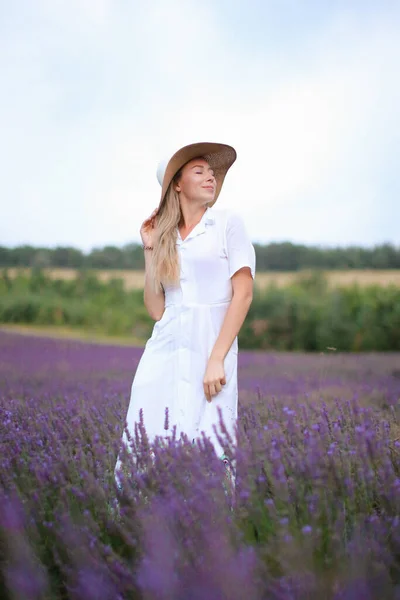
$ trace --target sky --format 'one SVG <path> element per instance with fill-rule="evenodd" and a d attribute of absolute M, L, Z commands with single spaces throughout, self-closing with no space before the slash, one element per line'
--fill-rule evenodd
<path fill-rule="evenodd" d="M 87 252 L 94 248 L 140 242 L 140 225 L 159 203 L 160 187 L 156 177 L 157 163 L 184 145 L 202 140 L 233 144 L 238 158 L 228 173 L 216 206 L 240 212 L 252 241 L 264 244 L 280 241 L 326 246 L 373 245 L 389 242 L 400 246 L 400 2 L 380 0 L 150 0 L 0 0 L 0 201 L 0 245 L 11 247 L 27 244 L 46 247 L 73 246 Z"/>

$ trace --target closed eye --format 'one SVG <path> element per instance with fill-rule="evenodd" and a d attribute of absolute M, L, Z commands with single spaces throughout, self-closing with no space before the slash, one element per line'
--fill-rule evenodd
<path fill-rule="evenodd" d="M 202 171 L 198 171 L 198 172 L 195 173 L 197 174 L 203 174 L 203 172 Z M 215 177 L 214 173 L 211 173 L 212 176 Z"/>
<path fill-rule="evenodd" d="M 194 173 L 199 174 L 203 174 L 204 172 L 204 170 L 200 170 L 202 171 L 197 171 Z M 211 170 L 210 173 L 214 178 L 215 176 L 215 174 L 213 170 Z"/>

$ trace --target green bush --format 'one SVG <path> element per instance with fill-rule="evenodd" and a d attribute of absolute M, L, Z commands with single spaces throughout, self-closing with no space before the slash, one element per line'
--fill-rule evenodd
<path fill-rule="evenodd" d="M 239 335 L 239 347 L 253 349 L 272 349 L 296 351 L 323 351 L 332 347 L 340 351 L 400 351 L 400 289 L 394 286 L 384 287 L 375 286 L 365 287 L 354 286 L 330 289 L 320 272 L 298 278 L 291 286 L 280 288 L 272 285 L 265 290 L 255 289 L 252 305 Z M 0 278 L 0 323 L 17 323 L 63 325 L 91 330 L 110 335 L 127 335 L 146 341 L 154 323 L 143 306 L 143 290 L 126 291 L 122 280 L 116 278 L 104 284 L 92 273 L 80 272 L 75 280 L 65 281 L 51 279 L 36 268 L 30 276 L 20 275 L 14 279 L 8 277 L 5 270 Z"/>
<path fill-rule="evenodd" d="M 361 287 L 355 285 L 348 287 L 329 289 L 320 274 L 316 273 L 309 277 L 297 280 L 293 285 L 283 288 L 272 286 L 262 291 L 256 288 L 252 305 L 239 335 L 240 347 L 252 349 L 272 349 L 285 350 L 324 351 L 328 348 L 334 348 L 340 351 L 400 351 L 400 289 L 394 286 L 384 287 L 377 286 Z"/>

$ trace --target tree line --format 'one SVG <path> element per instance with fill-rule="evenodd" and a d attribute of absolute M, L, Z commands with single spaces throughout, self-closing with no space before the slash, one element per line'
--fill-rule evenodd
<path fill-rule="evenodd" d="M 400 269 L 400 247 L 389 243 L 379 245 L 369 248 L 357 246 L 337 247 L 332 248 L 316 246 L 309 246 L 287 242 L 274 243 L 265 244 L 254 244 L 256 253 L 258 271 L 298 271 L 304 269 Z M 84 269 L 122 269 L 141 270 L 145 267 L 143 253 L 140 243 L 131 243 L 120 247 L 110 245 L 93 249 L 86 253 L 77 248 L 59 246 L 54 248 L 36 247 L 29 245 L 23 245 L 12 248 L 0 246 L 0 267 L 46 267 Z"/>

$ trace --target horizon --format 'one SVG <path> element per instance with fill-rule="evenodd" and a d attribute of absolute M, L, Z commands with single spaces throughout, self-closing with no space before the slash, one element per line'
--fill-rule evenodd
<path fill-rule="evenodd" d="M 336 250 L 359 249 L 367 251 L 372 251 L 377 248 L 388 246 L 400 251 L 400 243 L 384 242 L 369 246 L 355 245 L 340 245 L 324 246 L 320 244 L 306 244 L 295 242 L 288 240 L 276 240 L 278 241 L 256 242 L 252 242 L 255 247 L 259 246 L 280 245 L 289 244 L 295 246 L 302 246 L 309 249 L 326 250 Z M 85 250 L 76 246 L 71 246 L 65 245 L 61 246 L 35 246 L 31 244 L 23 244 L 15 246 L 5 246 L 0 243 L 0 249 L 4 248 L 7 250 L 14 250 L 25 247 L 29 247 L 35 250 L 45 250 L 54 251 L 60 249 L 67 249 L 80 251 L 81 253 L 86 254 L 99 250 L 103 250 L 107 247 L 114 248 L 121 250 L 131 245 L 141 246 L 141 242 L 133 241 L 119 246 L 117 245 L 106 244 L 103 246 L 96 246 L 89 249 Z"/>

